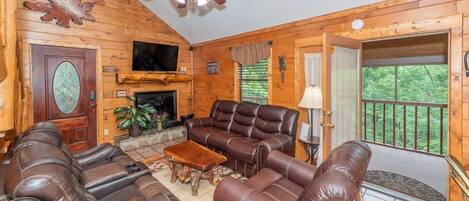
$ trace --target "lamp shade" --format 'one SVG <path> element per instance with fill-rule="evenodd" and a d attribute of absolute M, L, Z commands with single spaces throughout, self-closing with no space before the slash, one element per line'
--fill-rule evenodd
<path fill-rule="evenodd" d="M 299 104 L 299 107 L 303 108 L 312 109 L 321 109 L 322 107 L 322 93 L 321 88 L 313 86 L 310 86 L 305 89 L 303 97 Z"/>

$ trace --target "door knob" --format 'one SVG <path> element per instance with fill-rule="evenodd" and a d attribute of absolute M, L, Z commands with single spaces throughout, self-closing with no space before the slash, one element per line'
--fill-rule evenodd
<path fill-rule="evenodd" d="M 335 124 L 321 122 L 321 124 L 320 124 L 322 127 L 335 128 Z"/>
<path fill-rule="evenodd" d="M 92 108 L 90 109 L 96 108 L 96 102 L 95 104 L 96 96 L 96 92 L 94 91 L 90 91 L 89 97 L 90 103 L 89 107 Z"/>

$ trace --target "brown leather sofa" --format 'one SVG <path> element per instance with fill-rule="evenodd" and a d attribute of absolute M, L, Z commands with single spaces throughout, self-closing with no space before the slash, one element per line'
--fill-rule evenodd
<path fill-rule="evenodd" d="M 9 163 L 5 163 L 2 167 L 1 176 L 4 180 L 2 184 L 4 192 L 10 199 L 21 199 L 32 198 L 45 201 L 52 200 L 142 200 L 171 201 L 178 201 L 176 197 L 153 177 L 147 167 L 141 163 L 134 161 L 122 152 L 115 157 L 108 158 L 110 152 L 99 149 L 95 152 L 88 152 L 81 155 L 93 159 L 86 159 L 87 163 L 79 162 L 81 158 L 69 155 L 65 145 L 61 144 L 61 135 L 49 124 L 31 132 L 31 129 L 16 142 L 12 156 Z M 115 158 L 127 158 L 125 164 Z M 86 169 L 82 168 L 81 164 L 86 164 Z M 114 147 L 114 151 L 119 149 Z"/>
<path fill-rule="evenodd" d="M 216 100 L 213 105 L 210 114 L 208 118 L 193 119 L 186 122 L 188 135 L 188 139 L 220 152 L 226 155 L 228 159 L 225 164 L 237 172 L 249 177 L 257 173 L 263 166 L 266 156 L 273 150 L 277 150 L 294 156 L 294 148 L 297 123 L 299 112 L 294 110 L 279 106 L 267 105 L 260 105 L 248 102 L 238 102 L 226 100 Z"/>
<path fill-rule="evenodd" d="M 304 201 L 317 201 L 321 200 L 334 201 L 352 201 L 356 200 L 362 184 L 368 165 L 371 156 L 371 152 L 367 145 L 354 142 L 348 142 L 336 148 L 318 168 L 297 160 L 282 153 L 274 151 L 269 155 L 266 161 L 266 167 L 242 184 L 239 180 L 228 178 L 223 179 L 216 189 L 214 196 L 214 201 Z"/>

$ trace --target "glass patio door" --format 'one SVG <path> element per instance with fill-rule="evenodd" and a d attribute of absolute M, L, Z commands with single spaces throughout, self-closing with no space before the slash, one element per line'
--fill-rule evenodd
<path fill-rule="evenodd" d="M 360 125 L 361 117 L 360 96 L 361 98 L 360 75 L 362 45 L 361 41 L 325 33 L 323 36 L 323 47 L 322 77 L 323 103 L 323 120 L 322 124 L 323 128 L 323 156 L 327 156 L 332 149 L 347 141 L 361 139 Z"/>

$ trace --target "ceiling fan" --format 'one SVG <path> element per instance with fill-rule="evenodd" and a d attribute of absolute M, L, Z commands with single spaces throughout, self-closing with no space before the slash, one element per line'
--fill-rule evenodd
<path fill-rule="evenodd" d="M 191 1 L 196 5 L 199 6 L 203 6 L 207 4 L 210 0 L 180 0 L 176 0 L 178 4 L 178 8 L 182 9 L 187 7 L 188 3 Z M 215 1 L 217 4 L 222 5 L 226 3 L 226 0 L 212 0 Z"/>

